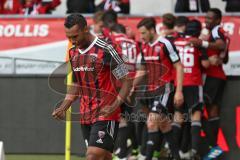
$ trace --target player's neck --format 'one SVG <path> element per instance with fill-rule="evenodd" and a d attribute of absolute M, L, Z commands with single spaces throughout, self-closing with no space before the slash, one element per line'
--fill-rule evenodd
<path fill-rule="evenodd" d="M 158 38 L 159 36 L 156 34 L 154 34 L 152 40 L 151 39 L 150 44 L 154 43 Z"/>
<path fill-rule="evenodd" d="M 84 42 L 84 44 L 83 42 L 80 46 L 79 44 L 79 49 L 83 50 L 89 47 L 89 45 L 91 45 L 95 38 L 96 37 L 91 34 L 92 33 L 87 33 L 86 38 Z"/>

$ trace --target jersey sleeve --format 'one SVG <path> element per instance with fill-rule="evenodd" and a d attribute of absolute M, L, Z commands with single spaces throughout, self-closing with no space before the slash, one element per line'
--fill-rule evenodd
<path fill-rule="evenodd" d="M 219 27 L 215 27 L 212 31 L 212 36 L 214 40 L 221 39 L 224 41 L 226 40 L 226 38 L 224 34 L 224 31 L 221 27 L 217 26 Z"/>
<path fill-rule="evenodd" d="M 164 39 L 161 40 L 162 43 L 164 43 L 164 48 L 163 46 L 164 52 L 170 60 L 172 63 L 176 63 L 176 62 L 180 61 L 180 58 L 177 50 L 175 45 L 171 42 L 168 40 L 164 38 Z"/>
<path fill-rule="evenodd" d="M 125 63 L 121 57 L 114 48 L 110 45 L 109 44 L 106 48 L 104 59 L 104 63 L 105 65 L 109 65 L 112 73 L 116 79 L 120 79 L 127 75 L 129 73 L 126 65 L 125 64 Z"/>
<path fill-rule="evenodd" d="M 67 57 L 67 59 L 66 59 L 68 63 L 68 67 L 72 69 L 68 69 L 68 74 L 71 70 L 72 74 L 72 82 L 76 83 L 77 81 L 77 79 L 75 73 L 73 69 L 73 61 L 72 63 L 75 47 L 76 46 L 73 46 L 69 41 L 68 47 L 67 54 L 68 52 Z"/>

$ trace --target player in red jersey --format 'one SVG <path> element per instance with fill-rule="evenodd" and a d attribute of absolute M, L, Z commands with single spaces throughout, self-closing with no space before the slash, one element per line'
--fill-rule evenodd
<path fill-rule="evenodd" d="M 137 60 L 139 53 L 139 49 L 137 43 L 133 40 L 128 38 L 126 34 L 126 29 L 123 25 L 119 24 L 116 24 L 111 27 L 111 34 L 112 42 L 116 47 L 117 51 L 124 60 L 127 67 L 128 67 L 129 75 L 132 79 L 135 77 L 136 70 Z M 133 107 L 131 107 L 124 103 L 121 107 L 122 111 L 121 120 L 119 126 L 119 130 L 116 143 L 116 154 L 119 159 L 127 159 L 128 154 L 127 139 L 131 139 L 132 143 L 132 147 L 136 150 L 138 147 L 136 140 L 135 127 L 133 122 L 129 118 L 133 111 Z M 121 88 L 121 85 L 119 85 L 118 88 Z"/>
<path fill-rule="evenodd" d="M 174 31 L 174 26 L 176 18 L 173 14 L 169 13 L 167 13 L 163 15 L 162 18 L 163 19 L 162 23 L 163 25 L 160 31 L 160 35 L 168 38 L 171 40 L 173 38 L 177 35 L 175 29 Z"/>
<path fill-rule="evenodd" d="M 186 26 L 189 21 L 188 17 L 184 16 L 180 16 L 176 17 L 176 19 L 174 25 L 174 31 L 176 31 L 178 33 L 184 33 L 186 29 Z"/>
<path fill-rule="evenodd" d="M 68 90 L 65 98 L 59 108 L 55 109 L 52 115 L 57 119 L 63 119 L 66 111 L 70 106 L 73 101 L 80 97 L 80 118 L 81 126 L 84 138 L 87 143 L 87 147 L 86 160 L 112 160 L 111 153 L 114 147 L 114 143 L 118 128 L 118 124 L 120 113 L 120 109 L 119 107 L 128 95 L 131 84 L 130 80 L 127 77 L 128 71 L 123 61 L 113 47 L 90 33 L 88 29 L 86 20 L 81 14 L 71 14 L 66 18 L 64 23 L 66 35 L 73 44 L 74 46 L 69 50 L 71 66 L 73 74 L 73 83 Z M 118 79 L 123 81 L 121 90 L 117 93 L 114 85 L 111 80 L 116 80 Z"/>
<path fill-rule="evenodd" d="M 191 148 L 189 142 L 191 138 L 191 123 L 189 122 L 184 122 L 181 126 L 181 130 L 182 134 L 180 140 L 181 138 L 180 147 L 180 153 L 181 157 L 190 157 L 190 153 L 191 153 L 189 149 Z M 177 35 L 171 39 L 175 40 L 174 39 L 184 35 L 186 30 L 187 24 L 189 21 L 188 17 L 182 16 L 178 16 L 175 21 L 174 25 L 174 29 L 177 33 Z"/>
<path fill-rule="evenodd" d="M 111 41 L 111 27 L 118 23 L 118 17 L 117 13 L 112 10 L 107 10 L 109 11 L 105 11 L 103 17 L 103 21 L 104 25 L 103 32 L 106 37 L 108 37 L 107 41 L 108 40 Z"/>
<path fill-rule="evenodd" d="M 137 27 L 141 38 L 144 42 L 142 46 L 142 61 L 141 72 L 137 72 L 136 78 L 141 75 L 145 73 L 147 81 L 146 87 L 146 93 L 154 91 L 155 95 L 152 94 L 152 97 L 148 99 L 148 106 L 151 110 L 149 114 L 147 122 L 148 132 L 148 138 L 146 154 L 146 159 L 149 160 L 153 157 L 154 151 L 159 151 L 161 146 L 161 135 L 160 131 L 162 132 L 170 146 L 170 148 L 175 159 L 180 159 L 178 152 L 178 147 L 177 149 L 174 143 L 173 138 L 174 137 L 171 126 L 171 121 L 168 116 L 168 109 L 174 105 L 178 106 L 182 105 L 183 101 L 182 86 L 183 70 L 181 62 L 176 49 L 174 45 L 168 40 L 166 38 L 160 37 L 156 34 L 156 22 L 154 18 L 144 18 L 138 23 Z M 172 69 L 176 67 L 177 81 L 176 91 L 174 95 L 172 93 Z M 135 86 L 139 80 L 135 79 L 133 86 Z M 163 86 L 163 94 L 159 89 Z"/>
<path fill-rule="evenodd" d="M 220 109 L 224 88 L 226 81 L 226 77 L 223 68 L 222 64 L 227 62 L 228 56 L 228 50 L 229 42 L 227 37 L 225 33 L 220 25 L 221 24 L 222 14 L 220 10 L 216 8 L 211 8 L 213 9 L 209 9 L 205 18 L 206 27 L 210 30 L 210 35 L 208 41 L 205 41 L 195 38 L 191 40 L 191 44 L 198 47 L 201 46 L 207 49 L 207 53 L 211 64 L 209 68 L 205 70 L 206 74 L 206 78 L 204 86 L 205 101 L 207 109 L 208 115 L 208 120 L 207 124 L 209 129 L 211 129 L 207 131 L 207 136 L 209 139 L 210 147 L 212 147 L 211 153 L 215 148 L 218 150 L 221 148 L 217 147 L 217 140 L 220 122 Z"/>
<path fill-rule="evenodd" d="M 99 11 L 95 13 L 93 17 L 93 23 L 90 27 L 90 32 L 94 34 L 100 38 L 103 39 L 107 38 L 108 37 L 104 34 L 103 29 L 104 26 L 103 19 L 104 12 L 103 11 Z"/>
<path fill-rule="evenodd" d="M 189 120 L 183 118 L 190 116 L 191 124 L 191 139 L 192 145 L 189 145 L 192 147 L 191 152 L 191 160 L 200 160 L 199 153 L 200 132 L 201 128 L 201 114 L 203 107 L 203 93 L 202 72 L 201 67 L 207 68 L 210 64 L 209 63 L 207 54 L 205 49 L 201 48 L 202 49 L 196 48 L 198 47 L 189 46 L 189 40 L 193 37 L 199 37 L 201 30 L 201 22 L 197 20 L 192 20 L 187 23 L 185 34 L 180 36 L 174 40 L 174 44 L 175 44 L 180 56 L 182 63 L 184 67 L 184 77 L 183 86 L 184 102 L 183 106 L 176 108 L 175 116 L 179 118 L 174 118 L 175 122 L 172 123 L 173 129 L 175 134 L 176 142 L 180 142 L 181 134 L 181 127 L 184 122 Z"/>

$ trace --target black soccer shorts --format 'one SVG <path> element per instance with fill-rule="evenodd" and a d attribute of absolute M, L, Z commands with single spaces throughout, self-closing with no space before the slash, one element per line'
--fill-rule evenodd
<path fill-rule="evenodd" d="M 218 105 L 220 107 L 221 105 L 224 89 L 226 81 L 222 79 L 211 77 L 207 76 L 205 82 L 203 90 L 204 94 L 204 101 L 207 106 L 214 104 Z"/>
<path fill-rule="evenodd" d="M 176 108 L 176 111 L 178 111 L 182 113 L 190 113 L 196 111 L 202 111 L 203 109 L 203 87 L 201 86 L 184 86 L 183 89 L 184 101 L 184 105 L 183 103 L 182 107 Z"/>
<path fill-rule="evenodd" d="M 106 150 L 112 153 L 114 148 L 114 145 L 116 140 L 119 124 L 119 122 L 113 121 L 98 121 L 92 124 L 82 124 L 81 127 L 86 146 L 92 146 L 101 148 Z"/>

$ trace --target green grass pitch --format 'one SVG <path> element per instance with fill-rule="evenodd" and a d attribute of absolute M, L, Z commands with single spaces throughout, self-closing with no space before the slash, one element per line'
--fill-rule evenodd
<path fill-rule="evenodd" d="M 9 154 L 11 155 L 6 155 L 6 158 L 4 159 L 9 160 L 65 160 L 65 156 L 63 155 L 22 155 L 24 154 L 17 155 L 13 155 Z M 71 156 L 71 160 L 83 160 L 86 158 L 82 157 L 76 156 Z"/>

